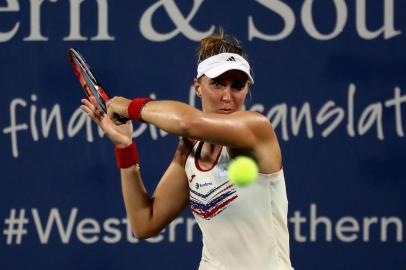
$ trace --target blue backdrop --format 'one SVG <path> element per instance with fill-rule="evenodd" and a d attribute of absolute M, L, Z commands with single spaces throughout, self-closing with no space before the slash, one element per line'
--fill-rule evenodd
<path fill-rule="evenodd" d="M 240 40 L 250 56 L 256 82 L 252 89 L 252 99 L 247 101 L 246 108 L 260 111 L 272 121 L 281 144 L 289 199 L 289 222 L 292 262 L 296 269 L 406 269 L 405 245 L 406 189 L 404 166 L 406 155 L 405 132 L 406 72 L 405 44 L 406 2 L 401 0 L 353 1 L 292 0 L 220 1 L 188 0 L 135 1 L 81 0 L 1 0 L 0 5 L 0 154 L 2 175 L 0 185 L 0 269 L 196 269 L 201 255 L 201 236 L 189 209 L 159 235 L 139 242 L 130 236 L 121 195 L 119 173 L 115 165 L 112 145 L 78 109 L 83 93 L 66 58 L 67 49 L 74 46 L 84 55 L 107 90 L 114 95 L 179 100 L 199 107 L 191 88 L 196 71 L 196 48 L 199 40 L 220 26 Z M 148 191 L 152 192 L 173 155 L 177 138 L 146 124 L 136 125 L 135 134 L 142 161 L 142 172 Z"/>

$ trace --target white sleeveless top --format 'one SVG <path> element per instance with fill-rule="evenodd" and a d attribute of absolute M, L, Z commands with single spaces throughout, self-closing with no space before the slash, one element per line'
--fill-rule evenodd
<path fill-rule="evenodd" d="M 288 205 L 283 170 L 270 174 L 259 174 L 255 182 L 245 187 L 238 187 L 229 182 L 226 172 L 230 159 L 226 147 L 222 148 L 212 168 L 204 171 L 199 165 L 195 156 L 199 156 L 203 144 L 200 142 L 195 144 L 185 163 L 185 170 L 189 180 L 191 209 L 203 234 L 203 250 L 199 270 L 291 270 L 289 250 L 289 237 L 287 225 L 287 215 Z"/>

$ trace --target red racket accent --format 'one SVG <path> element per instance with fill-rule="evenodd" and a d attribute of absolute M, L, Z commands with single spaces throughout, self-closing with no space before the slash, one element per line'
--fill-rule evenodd
<path fill-rule="evenodd" d="M 68 56 L 74 72 L 80 83 L 85 92 L 88 99 L 93 95 L 99 107 L 103 112 L 107 113 L 107 106 L 106 104 L 109 99 L 109 96 L 100 84 L 96 79 L 91 70 L 84 59 L 79 52 L 72 48 L 68 52 Z M 121 123 L 127 123 L 128 119 L 120 115 L 116 114 L 112 117 Z"/>
<path fill-rule="evenodd" d="M 98 89 L 98 90 L 101 96 L 104 101 L 105 102 L 106 102 L 110 99 L 106 92 L 104 90 L 100 85 Z"/>

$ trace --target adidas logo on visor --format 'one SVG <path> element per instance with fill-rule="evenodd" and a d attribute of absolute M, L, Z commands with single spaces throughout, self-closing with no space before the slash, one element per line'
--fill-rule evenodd
<path fill-rule="evenodd" d="M 247 74 L 252 84 L 255 83 L 250 73 L 250 66 L 247 60 L 240 55 L 233 53 L 221 53 L 210 57 L 202 61 L 198 65 L 197 70 L 197 74 L 196 78 L 200 78 L 203 74 L 210 78 L 214 78 L 231 69 L 236 69 L 241 71 Z"/>

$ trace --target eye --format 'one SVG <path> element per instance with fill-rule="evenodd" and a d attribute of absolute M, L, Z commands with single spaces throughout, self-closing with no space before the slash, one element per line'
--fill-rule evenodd
<path fill-rule="evenodd" d="M 219 88 L 225 86 L 225 83 L 222 81 L 217 79 L 213 79 L 210 81 L 210 85 L 212 85 L 216 87 L 217 88 Z"/>
<path fill-rule="evenodd" d="M 233 81 L 231 87 L 238 90 L 242 90 L 245 86 L 246 82 L 244 81 Z"/>

